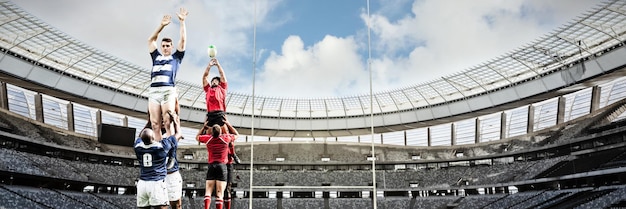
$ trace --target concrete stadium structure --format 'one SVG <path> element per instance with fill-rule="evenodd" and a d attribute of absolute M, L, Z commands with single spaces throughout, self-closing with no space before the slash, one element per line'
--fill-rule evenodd
<path fill-rule="evenodd" d="M 295 99 L 263 97 L 239 92 L 231 92 L 227 100 L 229 119 L 246 134 L 251 127 L 251 113 L 255 112 L 255 135 L 273 137 L 329 137 L 370 134 L 369 127 L 374 126 L 376 133 L 406 130 L 435 125 L 494 113 L 562 95 L 621 75 L 625 62 L 623 58 L 626 51 L 623 47 L 624 25 L 623 1 L 613 1 L 605 3 L 569 24 L 525 46 L 475 67 L 435 80 L 404 89 L 390 90 L 372 95 L 374 107 L 369 107 L 370 95 L 322 99 Z M 0 64 L 4 81 L 21 82 L 20 86 L 55 97 L 143 119 L 147 108 L 146 89 L 149 84 L 146 69 L 99 51 L 80 42 L 51 27 L 8 2 L 2 2 L 2 14 L 0 46 L 3 52 Z M 200 86 L 180 81 L 178 87 L 180 91 L 181 116 L 188 127 L 196 127 L 204 118 L 203 92 Z M 374 124 L 369 123 L 370 112 L 374 115 Z"/>
<path fill-rule="evenodd" d="M 623 114 L 626 109 L 626 79 L 622 78 L 626 70 L 626 1 L 607 1 L 570 23 L 532 43 L 473 68 L 411 87 L 365 95 L 320 99 L 297 99 L 264 97 L 238 92 L 229 93 L 227 100 L 229 120 L 245 135 L 255 134 L 254 141 L 247 135 L 236 144 L 245 162 L 236 167 L 243 179 L 237 185 L 238 196 L 255 196 L 245 192 L 252 187 L 260 187 L 258 204 L 274 208 L 304 207 L 329 208 L 336 200 L 328 196 L 349 198 L 352 207 L 371 207 L 365 197 L 381 196 L 380 204 L 390 207 L 395 204 L 419 208 L 421 204 L 457 208 L 474 208 L 475 203 L 485 208 L 513 207 L 520 196 L 525 200 L 538 202 L 528 205 L 544 208 L 552 207 L 550 200 L 564 203 L 577 195 L 613 198 L 600 203 L 588 201 L 586 208 L 620 203 L 626 181 L 621 152 L 626 147 Z M 58 203 L 33 200 L 39 194 L 85 197 L 58 188 L 65 186 L 68 190 L 88 186 L 133 190 L 134 157 L 130 148 L 105 145 L 97 142 L 98 125 L 103 124 L 140 128 L 146 123 L 148 73 L 141 67 L 104 53 L 66 35 L 7 1 L 0 1 L 0 160 L 0 190 L 7 201 L 18 199 L 35 208 L 45 208 Z M 204 99 L 202 87 L 179 80 L 181 112 L 186 138 L 192 138 L 204 117 Z M 201 191 L 204 160 L 202 147 L 192 143 L 179 149 L 187 191 Z M 252 146 L 262 147 L 254 159 L 254 175 L 261 179 L 253 185 L 246 185 Z M 29 187 L 28 180 L 43 178 L 36 183 L 54 185 L 55 189 L 42 191 L 8 184 L 18 182 Z M 569 163 L 589 164 L 590 159 L 602 159 L 601 167 L 567 170 L 561 168 Z M 368 145 L 373 140 L 377 166 L 372 170 Z M 117 202 L 117 197 L 88 196 L 94 201 Z M 292 197 L 313 195 L 317 200 L 281 199 L 283 195 Z M 367 194 L 374 174 L 378 194 Z M 129 195 L 125 195 L 117 207 L 129 206 Z M 459 196 L 479 193 L 490 196 L 464 198 Z M 525 192 L 516 196 L 508 190 L 513 187 Z M 188 208 L 195 206 L 197 199 L 190 198 Z M 323 186 L 347 186 L 324 190 Z M 55 168 L 46 168 L 46 162 L 53 164 Z M 533 188 L 546 190 L 535 193 Z M 89 203 L 77 201 L 76 205 Z"/>

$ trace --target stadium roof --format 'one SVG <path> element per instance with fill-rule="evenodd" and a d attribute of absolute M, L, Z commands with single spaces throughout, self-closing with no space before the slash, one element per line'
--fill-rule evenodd
<path fill-rule="evenodd" d="M 298 99 L 257 96 L 240 92 L 229 92 L 227 99 L 228 113 L 243 116 L 252 115 L 269 118 L 283 118 L 288 120 L 363 117 L 371 114 L 390 114 L 426 108 L 474 97 L 507 88 L 557 72 L 564 67 L 570 66 L 586 57 L 593 56 L 606 49 L 623 43 L 626 30 L 626 1 L 608 1 L 565 25 L 531 43 L 481 64 L 445 77 L 399 89 L 391 89 L 371 95 L 367 94 L 332 98 L 310 98 Z M 147 98 L 147 89 L 150 83 L 148 69 L 110 55 L 83 43 L 50 26 L 7 1 L 0 1 L 0 47 L 55 69 L 63 75 L 88 80 L 91 84 L 105 87 L 139 98 Z M 177 81 L 181 106 L 191 109 L 202 110 L 206 107 L 203 90 L 200 85 L 184 81 Z M 384 126 L 417 121 L 392 121 Z M 524 99 L 520 97 L 512 100 Z M 53 82 L 52 86 L 59 85 Z"/>

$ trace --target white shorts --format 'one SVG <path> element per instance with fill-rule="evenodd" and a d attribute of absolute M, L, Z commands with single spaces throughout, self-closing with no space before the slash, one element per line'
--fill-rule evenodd
<path fill-rule="evenodd" d="M 169 201 L 176 201 L 182 198 L 182 183 L 183 185 L 181 173 L 177 171 L 170 174 L 167 174 L 165 181 L 167 185 L 167 188 Z"/>
<path fill-rule="evenodd" d="M 167 198 L 167 189 L 165 181 L 162 180 L 158 181 L 149 181 L 139 180 L 137 184 L 137 207 L 159 206 L 164 205 L 169 205 L 169 202 Z"/>
<path fill-rule="evenodd" d="M 161 105 L 169 103 L 173 103 L 175 102 L 177 97 L 178 97 L 176 88 L 172 86 L 161 86 L 157 87 L 149 87 L 148 90 L 148 94 L 149 102 L 157 103 Z"/>

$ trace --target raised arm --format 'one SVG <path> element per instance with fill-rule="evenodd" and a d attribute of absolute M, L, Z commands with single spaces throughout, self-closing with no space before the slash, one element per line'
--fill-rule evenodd
<path fill-rule="evenodd" d="M 224 71 L 222 67 L 219 63 L 219 61 L 215 58 L 214 59 L 215 61 L 214 65 L 216 65 L 218 69 L 220 76 L 220 81 L 224 83 L 227 83 L 226 77 Z"/>
<path fill-rule="evenodd" d="M 208 86 L 206 85 L 210 85 L 210 80 L 209 75 L 210 69 L 212 66 L 212 61 L 213 63 L 212 59 L 207 66 L 204 72 L 202 79 L 202 83 L 203 87 Z"/>
<path fill-rule="evenodd" d="M 150 53 L 157 49 L 158 45 L 157 46 L 157 41 L 159 34 L 171 21 L 171 16 L 169 15 L 164 15 L 159 26 L 157 28 L 151 35 L 149 38 L 148 42 L 149 51 Z"/>
<path fill-rule="evenodd" d="M 238 138 L 239 135 L 237 131 L 228 121 L 229 120 L 225 120 L 224 123 L 227 127 L 229 131 L 229 133 L 233 134 L 234 136 L 235 134 L 235 139 Z"/>
<path fill-rule="evenodd" d="M 176 117 L 179 117 L 175 112 L 169 111 L 167 112 L 170 118 L 170 120 L 174 127 L 174 135 L 177 140 L 181 140 L 183 137 L 181 132 L 180 131 L 180 124 L 176 121 L 179 121 L 180 120 Z"/>
<path fill-rule="evenodd" d="M 185 51 L 186 45 L 186 31 L 185 20 L 188 14 L 188 11 L 184 8 L 180 8 L 180 10 L 177 14 L 180 24 L 180 37 L 179 42 L 177 48 L 178 51 Z"/>
<path fill-rule="evenodd" d="M 203 128 L 200 128 L 196 136 L 196 142 L 197 140 L 200 144 L 199 136 L 200 138 L 200 136 L 205 134 L 207 129 L 208 129 L 207 124 L 207 122 L 205 122 L 202 127 Z"/>

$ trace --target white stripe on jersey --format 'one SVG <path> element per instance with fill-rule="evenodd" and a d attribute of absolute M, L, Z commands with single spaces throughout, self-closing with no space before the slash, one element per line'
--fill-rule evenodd
<path fill-rule="evenodd" d="M 172 65 L 170 64 L 165 64 L 163 65 L 157 65 L 153 66 L 152 71 L 153 72 L 168 71 L 172 71 Z"/>
<path fill-rule="evenodd" d="M 148 145 L 144 144 L 144 142 L 142 141 L 138 143 L 134 146 L 136 147 L 140 147 L 145 149 L 154 148 L 161 148 L 164 146 L 160 143 L 156 142 Z"/>
<path fill-rule="evenodd" d="M 168 56 L 158 55 L 155 60 L 157 61 L 166 60 L 172 60 L 174 59 L 172 55 Z"/>
<path fill-rule="evenodd" d="M 171 77 L 163 75 L 159 75 L 152 78 L 152 83 L 165 83 L 169 82 L 170 78 Z"/>
<path fill-rule="evenodd" d="M 219 139 L 225 144 L 228 144 L 225 140 L 220 137 L 216 138 Z M 211 140 L 217 139 L 212 137 L 212 139 Z M 207 143 L 208 143 L 208 142 L 207 141 Z"/>

